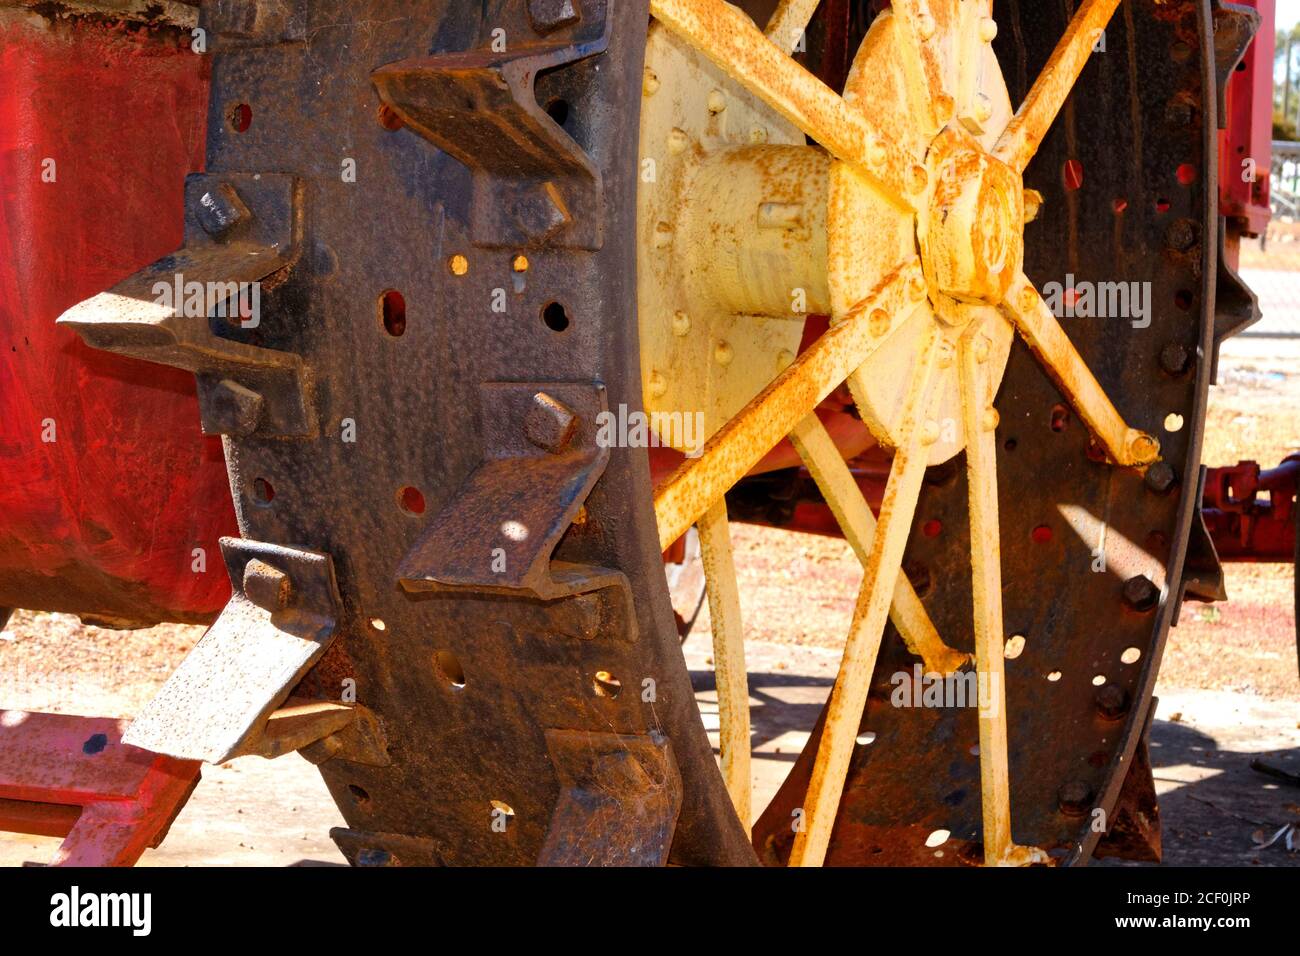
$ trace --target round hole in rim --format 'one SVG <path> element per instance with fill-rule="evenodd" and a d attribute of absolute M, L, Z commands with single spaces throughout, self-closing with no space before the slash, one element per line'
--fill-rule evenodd
<path fill-rule="evenodd" d="M 239 133 L 244 133 L 250 128 L 253 114 L 251 106 L 246 103 L 239 103 L 231 108 L 228 119 L 232 129 Z"/>
<path fill-rule="evenodd" d="M 492 821 L 503 820 L 507 828 L 512 823 L 516 815 L 514 809 L 508 804 L 499 800 L 491 800 L 490 803 Z"/>
<path fill-rule="evenodd" d="M 1125 649 L 1121 656 L 1122 663 L 1131 665 L 1137 662 L 1141 657 L 1141 650 L 1136 647 L 1130 647 Z"/>
<path fill-rule="evenodd" d="M 1058 404 L 1053 407 L 1051 412 L 1050 423 L 1051 431 L 1059 433 L 1065 431 L 1069 424 L 1070 420 L 1070 410 L 1064 405 Z"/>
<path fill-rule="evenodd" d="M 620 680 L 608 671 L 601 670 L 596 673 L 593 682 L 593 687 L 597 695 L 611 699 L 618 697 L 622 688 Z"/>
<path fill-rule="evenodd" d="M 1177 169 L 1176 174 L 1178 182 L 1184 186 L 1191 186 L 1196 180 L 1198 175 L 1196 167 L 1189 163 L 1183 163 Z"/>
<path fill-rule="evenodd" d="M 1012 660 L 1016 659 L 1022 654 L 1026 644 L 1026 638 L 1022 635 L 1016 634 L 1007 639 L 1004 648 L 1004 655 L 1005 659 Z"/>
<path fill-rule="evenodd" d="M 547 113 L 556 124 L 562 127 L 566 126 L 570 116 L 570 106 L 568 102 L 562 98 L 555 98 L 548 103 L 546 109 Z"/>
<path fill-rule="evenodd" d="M 557 302 L 551 302 L 543 308 L 542 313 L 543 320 L 547 327 L 556 333 L 566 331 L 570 325 L 570 321 L 564 306 Z"/>
<path fill-rule="evenodd" d="M 856 737 L 856 743 L 861 746 L 868 746 L 874 743 L 877 738 L 877 733 L 868 731 L 860 734 Z"/>
<path fill-rule="evenodd" d="M 373 618 L 370 622 L 371 627 L 375 630 L 381 632 L 386 631 L 387 627 L 386 623 L 381 618 Z"/>
<path fill-rule="evenodd" d="M 263 478 L 256 478 L 253 483 L 253 495 L 256 502 L 263 505 L 268 505 L 274 500 L 276 493 L 274 488 L 270 482 Z"/>
<path fill-rule="evenodd" d="M 935 848 L 943 845 L 950 839 L 951 835 L 950 831 L 943 829 L 939 829 L 930 833 L 926 840 L 925 845 L 929 848 Z"/>
<path fill-rule="evenodd" d="M 468 274 L 469 268 L 469 261 L 467 257 L 462 254 L 454 254 L 448 261 L 448 267 L 453 276 L 462 277 Z"/>
<path fill-rule="evenodd" d="M 1175 413 L 1171 413 L 1164 419 L 1164 427 L 1167 432 L 1176 433 L 1182 429 L 1184 424 L 1184 420 L 1181 415 Z"/>
<path fill-rule="evenodd" d="M 530 266 L 530 262 L 526 255 L 520 254 L 515 256 L 512 262 L 512 268 L 515 273 L 523 273 L 527 272 Z"/>
<path fill-rule="evenodd" d="M 1076 159 L 1070 159 L 1065 162 L 1062 171 L 1063 182 L 1067 191 L 1076 191 L 1082 188 L 1084 180 L 1084 168 L 1082 163 Z"/>
<path fill-rule="evenodd" d="M 1052 671 L 1047 676 L 1047 680 L 1054 683 L 1060 681 L 1063 675 L 1061 671 Z"/>
<path fill-rule="evenodd" d="M 1050 543 L 1053 538 L 1053 532 L 1050 526 L 1045 525 L 1041 525 L 1034 528 L 1031 534 L 1032 540 L 1036 543 L 1043 544 Z"/>
<path fill-rule="evenodd" d="M 436 671 L 443 680 L 457 690 L 463 689 L 466 685 L 466 677 L 462 666 L 456 655 L 449 651 L 440 650 L 434 653 L 434 663 Z"/>
<path fill-rule="evenodd" d="M 1107 677 L 1103 674 L 1098 674 L 1093 677 L 1092 682 L 1093 686 L 1098 687 L 1103 687 L 1107 682 Z"/>
<path fill-rule="evenodd" d="M 356 802 L 361 805 L 369 804 L 371 798 L 367 791 L 361 787 L 354 784 L 349 784 L 348 789 L 351 795 Z"/>
<path fill-rule="evenodd" d="M 403 295 L 395 290 L 386 290 L 380 298 L 380 307 L 381 321 L 384 328 L 390 336 L 399 337 L 405 333 L 407 326 L 407 318 L 406 303 Z"/>
<path fill-rule="evenodd" d="M 398 490 L 398 503 L 401 510 L 409 516 L 415 516 L 424 515 L 426 508 L 426 501 L 421 491 L 413 486 L 406 486 Z"/>
<path fill-rule="evenodd" d="M 930 538 L 934 538 L 940 535 L 943 527 L 942 522 L 936 519 L 932 519 L 925 522 L 922 527 L 922 531 L 925 536 Z"/>

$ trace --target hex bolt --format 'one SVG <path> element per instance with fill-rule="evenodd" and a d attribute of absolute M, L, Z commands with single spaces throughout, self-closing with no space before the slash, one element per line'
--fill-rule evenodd
<path fill-rule="evenodd" d="M 1082 816 L 1087 813 L 1093 798 L 1093 789 L 1087 782 L 1080 780 L 1073 780 L 1062 785 L 1058 791 L 1058 805 L 1061 812 L 1071 816 Z"/>
<path fill-rule="evenodd" d="M 1144 479 L 1146 486 L 1154 493 L 1163 495 L 1170 492 L 1177 482 L 1177 476 L 1172 466 L 1163 461 L 1152 464 L 1147 470 Z"/>
<path fill-rule="evenodd" d="M 202 228 L 214 239 L 219 239 L 227 235 L 237 226 L 248 219 L 251 214 L 234 189 L 228 184 L 222 183 L 200 195 L 194 209 L 195 216 Z"/>
<path fill-rule="evenodd" d="M 1179 252 L 1188 252 L 1195 246 L 1197 239 L 1197 228 L 1195 223 L 1187 219 L 1178 219 L 1167 228 L 1165 239 L 1167 245 L 1172 249 Z"/>
<path fill-rule="evenodd" d="M 1132 609 L 1144 613 L 1153 610 L 1159 602 L 1160 592 L 1154 583 L 1144 575 L 1138 575 L 1127 580 L 1123 587 L 1123 599 L 1126 605 Z"/>
<path fill-rule="evenodd" d="M 1165 113 L 1166 122 L 1173 127 L 1181 129 L 1191 126 L 1195 118 L 1195 114 L 1190 103 L 1180 99 L 1175 99 L 1168 104 Z"/>
<path fill-rule="evenodd" d="M 558 454 L 564 451 L 572 439 L 579 425 L 579 419 L 568 407 L 544 392 L 539 392 L 534 395 L 524 423 L 526 437 L 531 444 L 552 454 Z"/>
<path fill-rule="evenodd" d="M 256 431 L 264 415 L 265 401 L 262 395 L 230 379 L 223 379 L 204 394 L 201 386 L 204 432 L 208 434 L 230 435 L 236 437 L 247 437 Z"/>
<path fill-rule="evenodd" d="M 581 21 L 580 0 L 529 0 L 528 12 L 535 31 L 543 35 Z"/>
<path fill-rule="evenodd" d="M 1163 371 L 1172 376 L 1179 376 L 1185 373 L 1191 365 L 1191 350 L 1186 346 L 1179 343 L 1169 343 L 1162 350 L 1160 356 L 1160 364 Z"/>
<path fill-rule="evenodd" d="M 288 607 L 292 600 L 293 594 L 292 582 L 287 574 L 258 559 L 252 559 L 245 567 L 243 578 L 243 593 L 255 605 L 273 614 Z"/>
<path fill-rule="evenodd" d="M 1114 684 L 1109 683 L 1099 688 L 1095 696 L 1095 701 L 1099 714 L 1106 720 L 1115 721 L 1121 719 L 1128 711 L 1129 707 L 1128 694 L 1124 689 Z"/>

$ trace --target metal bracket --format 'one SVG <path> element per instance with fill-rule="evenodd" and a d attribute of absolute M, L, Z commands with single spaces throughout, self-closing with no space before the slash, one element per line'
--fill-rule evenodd
<path fill-rule="evenodd" d="M 538 863 L 542 866 L 666 866 L 681 801 L 681 780 L 667 738 L 657 734 L 638 736 L 547 730 L 547 747 L 563 789 L 555 808 Z"/>
<path fill-rule="evenodd" d="M 557 247 L 596 250 L 603 245 L 604 195 L 602 176 L 582 146 L 538 104 L 534 87 L 538 74 L 605 52 L 610 36 L 605 0 L 587 0 L 569 39 L 508 46 L 506 53 L 483 49 L 407 59 L 380 67 L 371 76 L 380 97 L 411 129 L 465 165 L 472 171 L 471 232 L 474 244 L 489 248 Z"/>
<path fill-rule="evenodd" d="M 180 251 L 156 262 L 108 291 L 72 307 L 57 322 L 73 329 L 92 347 L 196 373 L 204 433 L 239 436 L 315 437 L 318 433 L 309 372 L 299 355 L 219 337 L 212 328 L 219 321 L 238 331 L 252 331 L 260 324 L 261 298 L 285 281 L 301 250 L 301 185 L 288 175 L 226 175 L 189 176 L 186 185 L 186 243 Z"/>
<path fill-rule="evenodd" d="M 1243 58 L 1261 25 L 1261 14 L 1255 9 L 1239 3 L 1217 3 L 1213 10 L 1213 35 L 1217 108 L 1220 129 L 1227 129 L 1226 99 L 1228 83 L 1237 66 Z"/>
<path fill-rule="evenodd" d="M 328 555 L 226 537 L 220 542 L 235 591 L 222 614 L 133 723 L 124 738 L 125 743 L 172 756 L 218 764 L 242 755 L 262 753 L 273 745 L 264 742 L 271 717 L 334 640 L 340 601 L 332 560 Z"/>
<path fill-rule="evenodd" d="M 608 408 L 605 390 L 601 385 L 560 383 L 536 384 L 488 383 L 480 389 L 486 448 L 483 463 L 472 473 L 399 565 L 398 576 L 401 586 L 410 593 L 455 588 L 512 593 L 523 591 L 548 601 L 614 584 L 623 575 L 564 564 L 551 565 L 551 556 L 562 536 L 579 517 L 583 503 L 608 463 L 609 451 L 597 443 L 597 417 Z"/>

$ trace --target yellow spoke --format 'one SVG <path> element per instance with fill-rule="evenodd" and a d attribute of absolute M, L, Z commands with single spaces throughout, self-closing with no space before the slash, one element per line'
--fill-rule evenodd
<path fill-rule="evenodd" d="M 719 718 L 719 746 L 725 784 L 741 822 L 748 833 L 751 822 L 751 754 L 749 701 L 742 618 L 725 499 L 720 499 L 700 519 L 698 523 L 712 627 L 715 676 Z"/>
<path fill-rule="evenodd" d="M 899 56 L 909 86 L 922 92 L 929 115 L 927 125 L 935 131 L 949 120 L 935 100 L 945 96 L 942 66 L 931 45 L 936 28 L 934 19 L 929 13 L 924 0 L 894 0 L 891 13 L 896 19 L 895 29 L 898 39 Z M 869 77 L 863 77 L 864 81 L 869 81 Z"/>
<path fill-rule="evenodd" d="M 790 435 L 792 441 L 831 509 L 845 537 L 865 567 L 869 560 L 877 523 L 849 468 L 819 417 L 814 413 L 801 421 Z M 969 656 L 950 647 L 944 643 L 912 585 L 905 576 L 900 576 L 895 586 L 890 617 L 911 652 L 923 660 L 927 673 L 953 674 L 969 661 Z"/>
<path fill-rule="evenodd" d="M 821 0 L 781 0 L 777 8 L 770 17 L 764 32 L 768 39 L 785 53 L 790 54 L 800 45 L 800 41 L 804 38 L 806 29 Z"/>
<path fill-rule="evenodd" d="M 1123 466 L 1144 467 L 1159 460 L 1159 442 L 1152 436 L 1128 426 L 1070 341 L 1046 303 L 1022 273 L 1014 281 L 1001 308 L 1019 331 L 1050 377 L 1087 425 L 1112 461 Z"/>
<path fill-rule="evenodd" d="M 928 448 L 938 436 L 938 425 L 929 419 L 936 392 L 935 357 L 936 332 L 929 330 L 908 396 L 903 431 L 908 437 L 896 453 L 848 639 L 828 708 L 803 810 L 802 827 L 797 831 L 789 863 L 793 866 L 819 866 L 824 861 L 859 728 L 927 464 Z"/>
<path fill-rule="evenodd" d="M 1121 0 L 1084 0 L 1074 16 L 1065 34 L 1035 82 L 1024 102 L 1000 139 L 993 155 L 1019 172 L 1023 172 L 1035 154 L 1077 81 L 1092 52 L 1097 39 L 1109 22 Z"/>
<path fill-rule="evenodd" d="M 866 360 L 896 326 L 924 302 L 926 289 L 919 263 L 915 259 L 896 272 L 882 287 L 802 354 L 738 414 L 710 439 L 700 457 L 686 460 L 655 492 L 655 507 L 662 546 L 666 550 L 805 417 Z"/>
<path fill-rule="evenodd" d="M 744 12 L 722 0 L 651 0 L 651 14 L 673 32 L 686 40 L 725 73 L 841 160 L 859 165 L 891 201 L 910 208 L 912 197 L 926 187 L 926 174 L 901 147 L 880 135 L 859 111 L 770 42 Z"/>

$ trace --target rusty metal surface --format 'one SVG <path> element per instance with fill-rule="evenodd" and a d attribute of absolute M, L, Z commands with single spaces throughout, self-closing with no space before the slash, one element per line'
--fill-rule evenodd
<path fill-rule="evenodd" d="M 244 30 L 217 31 L 209 163 L 212 188 L 273 171 L 300 183 L 302 250 L 277 276 L 255 349 L 298 357 L 316 384 L 315 432 L 290 440 L 249 427 L 249 402 L 233 401 L 235 429 L 223 429 L 243 534 L 318 555 L 338 570 L 337 628 L 294 696 L 329 703 L 350 687 L 386 733 L 386 767 L 335 756 L 320 768 L 349 825 L 335 839 L 357 865 L 572 862 L 751 863 L 756 859 L 729 801 L 701 726 L 673 624 L 659 553 L 824 397 L 799 374 L 821 358 L 814 350 L 773 389 L 799 392 L 795 420 L 766 424 L 761 441 L 733 431 L 667 485 L 685 489 L 671 534 L 656 528 L 645 451 L 612 448 L 605 463 L 572 449 L 580 399 L 560 390 L 605 388 L 609 407 L 641 408 L 634 283 L 636 120 L 648 3 L 610 4 L 600 53 L 583 55 L 590 20 L 512 3 L 298 2 L 287 21 L 298 26 L 249 42 Z M 1112 809 L 1146 717 L 1164 633 L 1181 597 L 1181 562 L 1191 521 L 1208 364 L 1166 373 L 1158 358 L 1171 342 L 1208 356 L 1215 280 L 1213 77 L 1207 2 L 1127 2 L 1107 37 L 1117 56 L 1093 58 L 1074 96 L 1026 175 L 1044 201 L 1027 236 L 1025 270 L 1036 284 L 1078 275 L 1150 281 L 1157 306 L 1149 327 L 1122 339 L 1102 319 L 1071 322 L 1070 337 L 1103 386 L 1149 432 L 1175 412 L 1186 424 L 1163 438 L 1175 485 L 1155 494 L 1139 475 L 1101 462 L 1082 426 L 1053 428 L 1062 399 L 1024 348 L 1017 345 L 997 404 L 1006 631 L 1027 636 L 1022 655 L 1007 661 L 1013 838 L 1069 862 L 1085 861 L 1096 840 L 1077 810 Z M 890 677 L 914 663 L 893 631 L 886 634 L 862 723 L 874 742 L 855 747 L 828 854 L 830 864 L 978 863 L 981 820 L 975 711 L 893 708 Z M 654 3 L 679 31 L 704 39 L 710 26 L 751 57 L 744 83 L 782 110 L 825 128 L 831 148 L 878 170 L 869 123 L 843 114 L 826 90 L 771 59 L 760 33 L 718 2 L 707 24 L 682 0 Z M 966 478 L 958 468 L 927 484 L 915 467 L 920 522 L 939 521 L 942 534 L 912 537 L 904 564 L 936 584 L 922 594 L 940 633 L 968 652 L 971 614 Z M 1018 101 L 1063 33 L 1066 13 L 1011 1 L 996 47 Z M 821 727 L 753 835 L 766 863 L 786 858 Z M 460 147 L 526 143 L 527 164 L 510 166 L 470 148 L 440 152 L 429 90 L 475 92 L 505 130 L 467 107 L 447 116 Z M 283 599 L 270 556 L 232 601 L 233 615 Z M 242 731 L 265 719 L 293 688 L 256 672 Z M 506 510 L 523 512 L 545 532 L 491 565 Z M 198 681 L 171 700 L 171 715 L 216 706 L 222 686 Z M 579 168 L 598 174 L 605 202 L 556 201 Z M 1094 573 L 1092 548 L 1100 531 L 1121 538 L 1104 573 Z M 516 216 L 522 196 L 545 197 L 553 211 L 529 226 Z M 504 61 L 487 54 L 497 27 L 520 39 Z M 631 810 L 645 825 L 629 843 L 608 822 Z M 488 383 L 522 383 L 500 401 L 475 401 Z M 1083 190 L 1060 173 L 1067 158 L 1090 170 Z M 1173 174 L 1180 162 L 1200 163 L 1200 179 L 1181 187 Z M 1137 63 L 1164 62 L 1171 47 L 1179 53 L 1168 73 L 1138 72 Z M 605 767 L 572 741 L 596 741 L 613 760 Z M 811 97 L 811 112 L 779 85 L 789 79 Z M 544 122 L 528 99 L 566 106 Z M 237 330 L 215 328 L 218 352 L 240 339 Z M 926 837 L 941 828 L 953 836 L 938 856 Z M 402 297 L 401 323 L 387 321 L 393 291 Z M 357 161 L 354 180 L 338 175 L 344 157 Z M 519 64 L 554 63 L 538 77 Z M 538 137 L 564 148 L 549 158 Z M 1104 128 L 1117 143 L 1081 133 Z M 1192 311 L 1174 306 L 1191 289 Z"/>
<path fill-rule="evenodd" d="M 132 724 L 125 738 L 132 745 L 181 758 L 221 763 L 247 753 L 264 752 L 262 735 L 270 717 L 336 637 L 340 602 L 333 563 L 327 555 L 227 538 L 221 543 L 235 593 L 221 615 Z M 328 734 L 321 732 L 305 743 Z M 342 727 L 329 727 L 331 734 Z"/>

